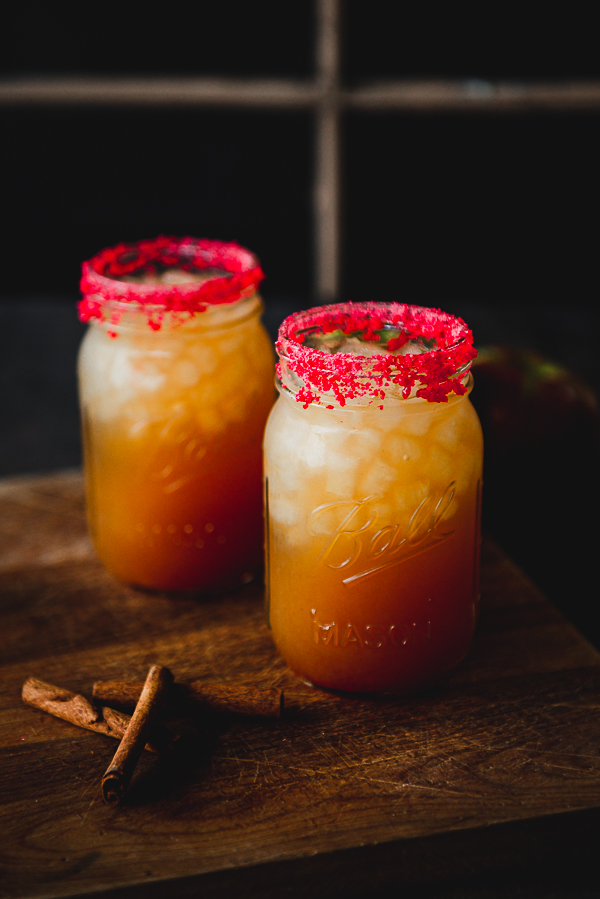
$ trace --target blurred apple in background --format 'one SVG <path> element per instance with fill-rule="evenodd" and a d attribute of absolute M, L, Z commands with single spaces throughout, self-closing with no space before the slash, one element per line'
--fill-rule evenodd
<path fill-rule="evenodd" d="M 497 540 L 561 609 L 599 647 L 600 627 L 597 618 L 598 592 L 597 581 L 600 497 L 600 406 L 593 390 L 578 374 L 528 349 L 494 345 L 479 347 L 479 355 L 473 364 L 474 386 L 471 398 L 481 420 L 484 436 L 484 477 L 483 528 Z"/>

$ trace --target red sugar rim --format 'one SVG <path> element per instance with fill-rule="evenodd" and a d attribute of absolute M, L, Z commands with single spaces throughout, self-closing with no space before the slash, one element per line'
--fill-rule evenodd
<path fill-rule="evenodd" d="M 312 403 L 322 404 L 321 394 L 332 393 L 339 404 L 344 407 L 347 401 L 365 396 L 383 400 L 388 389 L 401 387 L 402 397 L 407 399 L 416 387 L 416 395 L 432 402 L 447 402 L 449 393 L 464 395 L 468 389 L 464 377 L 477 353 L 473 346 L 473 334 L 463 320 L 440 310 L 397 303 L 347 303 L 313 308 L 290 316 L 281 325 L 276 346 L 282 361 L 276 366 L 280 380 L 285 369 L 295 373 L 305 384 L 296 394 L 296 400 L 306 407 Z M 382 352 L 368 357 L 349 353 L 330 353 L 304 345 L 310 334 L 325 335 L 336 331 L 348 336 L 360 335 L 361 339 L 368 341 L 382 341 L 387 332 L 396 335 L 387 340 Z M 432 348 L 425 352 L 395 356 L 391 353 L 413 339 L 432 343 Z"/>
<path fill-rule="evenodd" d="M 159 329 L 165 312 L 174 312 L 189 316 L 206 310 L 208 306 L 231 303 L 252 292 L 265 277 L 258 260 L 251 252 L 237 244 L 189 237 L 180 238 L 161 236 L 154 239 L 128 244 L 123 243 L 103 250 L 91 259 L 83 263 L 80 287 L 84 297 L 79 304 L 79 317 L 85 322 L 94 319 L 105 320 L 105 306 L 112 303 L 128 304 L 146 309 L 150 326 L 154 329 Z M 199 273 L 207 269 L 216 269 L 226 272 L 226 276 L 212 278 L 202 283 L 193 282 L 171 285 L 139 284 L 115 280 L 121 276 L 143 271 L 152 271 L 161 268 L 177 267 L 192 273 Z M 116 323 L 124 310 L 112 310 L 109 314 L 110 323 Z"/>

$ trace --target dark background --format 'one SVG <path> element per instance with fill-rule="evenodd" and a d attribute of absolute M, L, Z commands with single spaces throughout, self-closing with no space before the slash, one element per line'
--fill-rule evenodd
<path fill-rule="evenodd" d="M 511 301 L 527 306 L 569 303 L 588 309 L 596 306 L 595 221 L 600 186 L 596 169 L 599 110 L 588 111 L 444 114 L 347 112 L 343 119 L 344 245 L 342 294 L 353 299 L 394 297 L 428 303 L 469 300 L 492 308 Z M 5 272 L 1 292 L 5 297 L 76 294 L 80 262 L 105 246 L 159 233 L 204 234 L 249 245 L 260 257 L 267 275 L 265 295 L 307 301 L 313 283 L 311 202 L 313 117 L 310 112 L 146 108 L 27 106 L 1 108 L 2 129 Z M 0 77 L 181 75 L 306 78 L 313 77 L 314 9 L 310 0 L 259 0 L 255 3 L 197 4 L 193 12 L 149 17 L 136 5 L 81 9 L 75 18 L 41 3 L 14 4 L 3 20 Z M 486 89 L 484 78 L 511 83 L 600 78 L 600 61 L 591 11 L 526 12 L 507 3 L 476 17 L 427 2 L 414 7 L 377 0 L 344 0 L 342 7 L 342 74 L 347 87 L 389 78 L 468 78 L 474 91 Z"/>

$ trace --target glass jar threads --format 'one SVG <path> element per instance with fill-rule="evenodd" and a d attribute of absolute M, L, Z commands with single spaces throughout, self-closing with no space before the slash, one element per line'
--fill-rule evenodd
<path fill-rule="evenodd" d="M 274 397 L 272 348 L 259 318 L 263 304 L 256 290 L 263 277 L 257 258 L 240 246 L 210 240 L 162 238 L 106 249 L 83 265 L 81 319 L 91 323 L 80 350 L 79 375 L 89 529 L 98 555 L 111 574 L 128 583 L 150 589 L 169 591 L 212 591 L 247 582 L 262 568 L 262 434 Z"/>
<path fill-rule="evenodd" d="M 278 399 L 269 418 L 265 439 L 268 615 L 275 643 L 290 668 L 314 685 L 345 691 L 406 693 L 436 682 L 464 657 L 472 638 L 477 614 L 482 440 L 480 424 L 468 397 L 471 387 L 472 334 L 463 321 L 439 311 L 404 305 L 371 303 L 329 305 L 286 318 L 279 331 Z"/>

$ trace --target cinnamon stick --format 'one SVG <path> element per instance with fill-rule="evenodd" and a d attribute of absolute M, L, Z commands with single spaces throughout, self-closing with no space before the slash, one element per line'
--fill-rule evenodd
<path fill-rule="evenodd" d="M 133 714 L 116 753 L 102 780 L 102 790 L 105 801 L 110 804 L 117 805 L 121 802 L 146 741 L 146 737 L 173 680 L 171 672 L 166 668 L 159 666 L 151 666 Z"/>
<path fill-rule="evenodd" d="M 284 709 L 284 695 L 281 689 L 256 685 L 216 684 L 197 680 L 187 683 L 173 683 L 170 693 L 171 698 L 189 700 L 199 704 L 203 707 L 220 712 L 231 712 L 239 714 L 280 718 Z M 93 687 L 93 695 L 99 702 L 105 702 L 127 708 L 133 707 L 139 698 L 143 686 L 142 682 L 97 681 Z"/>
<path fill-rule="evenodd" d="M 32 706 L 77 726 L 121 740 L 132 718 L 126 714 L 106 706 L 96 707 L 84 696 L 46 682 L 31 676 L 25 682 L 22 689 L 22 699 Z M 148 742 L 145 748 L 156 753 L 159 749 L 154 742 Z"/>

